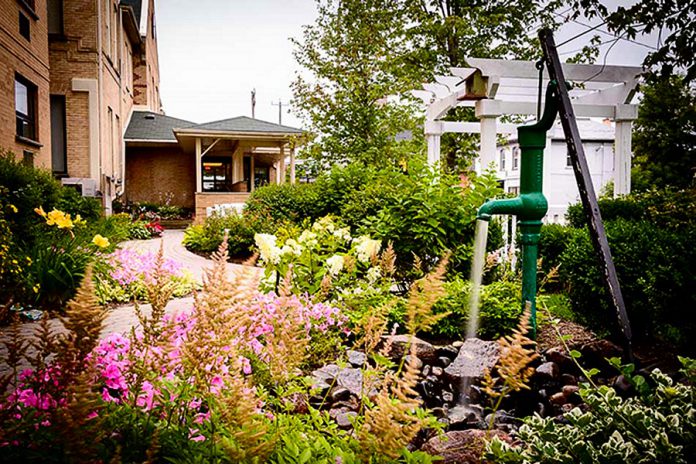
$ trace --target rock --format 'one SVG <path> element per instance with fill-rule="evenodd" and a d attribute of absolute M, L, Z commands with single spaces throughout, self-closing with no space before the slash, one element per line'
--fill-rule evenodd
<path fill-rule="evenodd" d="M 308 399 L 306 395 L 301 393 L 294 393 L 285 399 L 287 404 L 292 405 L 292 412 L 299 414 L 305 414 L 309 412 L 308 404 Z"/>
<path fill-rule="evenodd" d="M 613 388 L 617 391 L 620 396 L 624 397 L 631 394 L 633 390 L 633 387 L 622 374 L 616 377 L 613 383 Z"/>
<path fill-rule="evenodd" d="M 311 388 L 314 395 L 317 396 L 324 397 L 328 392 L 330 388 L 329 384 L 323 381 L 317 380 L 319 379 L 314 378 L 315 382 L 312 384 Z"/>
<path fill-rule="evenodd" d="M 439 366 L 444 368 L 450 365 L 452 361 L 452 359 L 448 357 L 444 356 L 442 356 L 437 359 L 437 363 Z"/>
<path fill-rule="evenodd" d="M 575 385 L 579 384 L 577 379 L 574 375 L 565 373 L 561 375 L 560 380 L 564 385 Z"/>
<path fill-rule="evenodd" d="M 340 386 L 336 386 L 331 389 L 330 395 L 331 401 L 335 403 L 335 402 L 348 400 L 351 396 L 351 391 L 344 387 Z"/>
<path fill-rule="evenodd" d="M 559 346 L 558 346 L 547 349 L 544 354 L 546 361 L 553 362 L 564 368 L 572 368 L 574 365 L 572 358 L 568 356 L 564 348 Z"/>
<path fill-rule="evenodd" d="M 568 397 L 579 392 L 579 387 L 576 385 L 566 385 L 562 387 L 562 391 L 565 396 Z"/>
<path fill-rule="evenodd" d="M 545 404 L 540 402 L 539 404 L 538 402 L 535 411 L 542 417 L 547 417 L 548 413 L 548 409 L 546 405 Z"/>
<path fill-rule="evenodd" d="M 486 371 L 493 368 L 499 359 L 499 346 L 497 342 L 493 341 L 485 341 L 475 338 L 467 340 L 461 348 L 456 358 L 444 371 L 449 381 L 458 388 L 466 378 L 469 382 L 472 385 L 473 381 L 482 377 Z"/>
<path fill-rule="evenodd" d="M 563 392 L 559 392 L 555 393 L 549 397 L 549 401 L 551 404 L 558 405 L 562 405 L 566 403 L 567 399 Z"/>
<path fill-rule="evenodd" d="M 593 365 L 606 365 L 606 359 L 614 357 L 621 357 L 623 353 L 623 349 L 617 345 L 607 340 L 602 339 L 593 341 L 582 346 L 579 350 L 582 355 L 583 359 Z"/>
<path fill-rule="evenodd" d="M 454 395 L 452 392 L 444 391 L 442 394 L 442 398 L 443 402 L 448 403 L 452 403 L 454 400 Z"/>
<path fill-rule="evenodd" d="M 554 362 L 547 362 L 542 364 L 536 368 L 535 377 L 539 380 L 543 382 L 554 381 L 559 377 L 559 370 L 558 365 Z"/>
<path fill-rule="evenodd" d="M 453 360 L 457 355 L 460 349 L 451 345 L 446 345 L 444 346 L 440 346 L 436 347 L 436 353 L 438 357 L 445 357 L 449 359 L 449 360 Z"/>
<path fill-rule="evenodd" d="M 520 424 L 521 424 L 521 420 L 509 414 L 505 410 L 500 410 L 495 413 L 495 417 L 493 414 L 489 414 L 485 417 L 484 422 L 485 427 L 488 428 L 491 423 L 492 419 L 494 428 L 510 433 L 516 431 Z"/>
<path fill-rule="evenodd" d="M 338 426 L 343 429 L 348 429 L 352 428 L 354 419 L 358 416 L 357 412 L 351 411 L 343 412 L 336 415 L 335 420 Z"/>
<path fill-rule="evenodd" d="M 481 423 L 483 410 L 479 405 L 471 405 L 467 406 L 463 405 L 459 405 L 447 411 L 447 419 L 451 430 L 452 429 L 462 429 L 477 426 Z"/>
<path fill-rule="evenodd" d="M 341 368 L 334 364 L 329 364 L 312 372 L 312 377 L 319 383 L 323 383 L 344 388 L 350 391 L 351 394 L 360 397 L 362 392 L 363 375 L 361 370 L 356 368 Z"/>
<path fill-rule="evenodd" d="M 503 432 L 496 430 L 491 431 L 490 433 L 484 430 L 471 429 L 467 430 L 451 431 L 444 434 L 431 438 L 421 449 L 422 451 L 432 455 L 441 456 L 442 460 L 437 462 L 443 464 L 478 464 L 487 462 L 481 459 L 487 439 L 495 436 L 502 440 L 512 444 L 511 438 Z"/>
<path fill-rule="evenodd" d="M 431 370 L 432 367 L 429 365 L 425 365 L 425 366 L 422 371 L 422 375 L 423 377 L 427 377 L 430 374 Z"/>
<path fill-rule="evenodd" d="M 406 355 L 405 360 L 405 364 L 410 364 L 412 361 L 416 369 L 422 369 L 424 364 L 422 360 L 420 358 L 416 357 L 412 360 L 412 355 Z"/>
<path fill-rule="evenodd" d="M 354 396 L 349 396 L 351 397 L 347 400 L 343 401 L 339 401 L 335 403 L 331 404 L 333 408 L 346 408 L 349 410 L 358 410 L 360 405 L 357 398 Z"/>
<path fill-rule="evenodd" d="M 462 341 L 456 341 L 452 343 L 451 346 L 458 350 L 464 345 L 464 342 Z"/>
<path fill-rule="evenodd" d="M 565 414 L 569 413 L 569 412 L 575 408 L 575 406 L 569 403 L 566 403 L 561 406 L 562 413 Z"/>
<path fill-rule="evenodd" d="M 348 362 L 354 367 L 362 367 L 366 364 L 367 360 L 367 355 L 361 352 L 353 350 L 347 350 Z"/>
<path fill-rule="evenodd" d="M 435 367 L 432 368 L 432 375 L 436 377 L 441 377 L 443 374 L 443 369 L 440 367 L 435 366 Z"/>
<path fill-rule="evenodd" d="M 437 418 L 442 418 L 446 416 L 446 411 L 444 408 L 440 407 L 435 407 L 437 408 L 433 408 L 430 412 Z"/>
<path fill-rule="evenodd" d="M 400 359 L 406 354 L 410 344 L 412 343 L 415 350 L 415 355 L 421 360 L 425 362 L 431 363 L 436 360 L 437 356 L 435 347 L 429 343 L 416 337 L 412 337 L 409 335 L 390 335 L 382 337 L 385 343 L 391 341 L 391 348 L 389 352 L 389 357 L 394 360 Z"/>

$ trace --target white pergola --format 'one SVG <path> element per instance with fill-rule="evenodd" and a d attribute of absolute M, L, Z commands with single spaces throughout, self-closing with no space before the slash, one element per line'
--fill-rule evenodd
<path fill-rule="evenodd" d="M 414 92 L 427 102 L 425 133 L 428 146 L 428 162 L 432 165 L 440 162 L 440 138 L 443 133 L 480 133 L 479 169 L 484 169 L 497 162 L 496 151 L 498 134 L 515 134 L 516 125 L 501 123 L 498 119 L 503 116 L 536 116 L 539 85 L 539 72 L 534 62 L 509 60 L 467 58 L 470 68 L 450 68 L 451 76 L 436 76 L 435 82 L 422 85 L 425 91 Z M 639 67 L 573 64 L 563 64 L 565 79 L 576 84 L 570 92 L 576 117 L 586 117 L 607 118 L 615 122 L 614 173 L 614 196 L 630 193 L 631 145 L 632 122 L 637 118 L 637 105 L 633 104 L 638 76 L 643 70 Z M 479 122 L 441 121 L 449 110 L 456 107 L 473 107 Z M 542 86 L 542 100 L 548 81 L 545 71 Z"/>

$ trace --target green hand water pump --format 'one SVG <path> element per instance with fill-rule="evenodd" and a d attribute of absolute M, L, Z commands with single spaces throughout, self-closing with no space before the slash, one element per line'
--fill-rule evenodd
<path fill-rule="evenodd" d="M 518 127 L 518 138 L 521 155 L 520 194 L 517 198 L 490 200 L 479 208 L 477 219 L 489 221 L 493 215 L 513 215 L 517 217 L 521 233 L 522 255 L 522 308 L 531 303 L 531 334 L 534 339 L 536 335 L 536 286 L 538 245 L 542 220 L 548 209 L 548 203 L 542 192 L 543 168 L 543 154 L 546 143 L 546 133 L 553 126 L 558 110 L 557 87 L 556 81 L 551 81 L 547 87 L 543 114 L 539 121 L 532 125 Z"/>

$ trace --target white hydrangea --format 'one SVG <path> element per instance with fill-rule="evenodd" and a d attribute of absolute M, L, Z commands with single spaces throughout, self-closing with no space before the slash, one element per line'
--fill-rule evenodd
<path fill-rule="evenodd" d="M 327 216 L 320 219 L 313 224 L 312 229 L 319 232 L 325 230 L 331 233 L 335 230 L 335 225 L 330 217 Z"/>
<path fill-rule="evenodd" d="M 370 284 L 373 284 L 378 281 L 381 277 L 381 269 L 378 267 L 371 267 L 367 272 L 367 279 Z"/>
<path fill-rule="evenodd" d="M 255 234 L 254 238 L 256 244 L 259 249 L 260 257 L 263 261 L 275 264 L 279 262 L 281 251 L 276 245 L 276 236 L 269 234 Z"/>
<path fill-rule="evenodd" d="M 261 282 L 260 282 L 262 287 L 266 287 L 270 288 L 275 286 L 277 281 L 278 273 L 274 270 L 267 276 L 262 277 Z"/>
<path fill-rule="evenodd" d="M 330 274 L 334 276 L 338 275 L 344 266 L 344 257 L 340 255 L 334 255 L 326 260 L 326 265 L 328 268 Z"/>
<path fill-rule="evenodd" d="M 298 238 L 298 243 L 302 244 L 309 248 L 315 247 L 318 243 L 317 239 L 317 234 L 309 230 L 304 230 Z"/>
<path fill-rule="evenodd" d="M 362 262 L 369 262 L 372 256 L 379 253 L 381 245 L 380 241 L 371 239 L 366 236 L 359 236 L 355 241 L 355 249 L 357 256 L 358 260 Z"/>
<path fill-rule="evenodd" d="M 281 250 L 281 255 L 290 255 L 299 256 L 302 254 L 303 248 L 296 240 L 292 239 L 288 239 L 285 243 Z"/>
<path fill-rule="evenodd" d="M 350 241 L 352 239 L 349 228 L 340 228 L 333 231 L 333 236 L 338 239 L 343 241 L 346 242 Z"/>

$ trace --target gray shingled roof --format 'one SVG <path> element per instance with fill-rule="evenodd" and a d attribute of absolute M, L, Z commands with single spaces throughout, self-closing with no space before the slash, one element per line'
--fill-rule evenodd
<path fill-rule="evenodd" d="M 244 116 L 210 122 L 197 125 L 187 128 L 194 130 L 219 131 L 239 132 L 278 133 L 303 133 L 301 129 L 294 128 Z"/>
<path fill-rule="evenodd" d="M 164 140 L 177 142 L 172 129 L 179 128 L 187 128 L 195 125 L 194 122 L 184 120 L 149 111 L 134 111 L 124 137 L 126 141 L 131 140 Z"/>
<path fill-rule="evenodd" d="M 128 5 L 126 6 L 131 6 L 133 8 L 136 19 L 136 23 L 137 23 L 139 28 L 141 18 L 142 2 L 142 0 L 121 0 L 121 4 Z"/>

